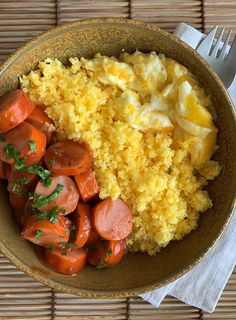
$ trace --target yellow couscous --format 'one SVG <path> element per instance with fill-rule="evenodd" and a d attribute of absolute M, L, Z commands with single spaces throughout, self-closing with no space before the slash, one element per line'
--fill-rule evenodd
<path fill-rule="evenodd" d="M 212 202 L 207 192 L 203 190 L 208 180 L 214 179 L 220 173 L 220 167 L 217 162 L 210 159 L 216 147 L 217 130 L 213 123 L 212 116 L 208 110 L 212 103 L 197 82 L 186 68 L 165 56 L 154 53 L 146 54 L 136 52 L 132 54 L 124 53 L 119 59 L 106 57 L 98 54 L 91 60 L 70 58 L 70 65 L 66 66 L 57 60 L 48 59 L 38 64 L 38 69 L 21 78 L 21 87 L 35 103 L 45 105 L 47 114 L 53 121 L 60 138 L 67 138 L 88 143 L 93 153 L 96 178 L 100 187 L 100 198 L 120 198 L 127 202 L 133 213 L 133 231 L 127 240 L 128 250 L 146 252 L 152 256 L 172 240 L 179 240 L 197 227 L 199 214 L 212 206 Z"/>

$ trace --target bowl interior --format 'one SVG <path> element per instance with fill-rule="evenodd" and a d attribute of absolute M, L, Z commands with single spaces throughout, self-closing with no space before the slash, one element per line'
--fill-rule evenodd
<path fill-rule="evenodd" d="M 0 248 L 5 255 L 21 269 L 38 280 L 59 290 L 92 296 L 126 296 L 139 293 L 166 284 L 175 279 L 186 271 L 202 257 L 210 248 L 222 232 L 230 217 L 235 194 L 236 176 L 236 142 L 235 115 L 225 91 L 218 79 L 198 56 L 189 48 L 162 31 L 133 22 L 115 19 L 76 22 L 60 27 L 41 36 L 19 51 L 5 63 L 0 71 L 0 95 L 18 86 L 18 77 L 36 67 L 38 62 L 48 57 L 57 58 L 65 62 L 72 56 L 78 56 L 91 57 L 98 52 L 109 56 L 113 55 L 117 56 L 124 50 L 132 53 L 137 49 L 144 52 L 154 51 L 165 54 L 189 68 L 212 97 L 214 102 L 217 119 L 216 124 L 219 130 L 218 143 L 220 147 L 215 156 L 222 166 L 222 170 L 220 176 L 210 184 L 208 190 L 214 203 L 213 208 L 202 215 L 197 229 L 181 241 L 172 243 L 154 257 L 142 254 L 128 254 L 116 268 L 98 271 L 94 268 L 87 266 L 81 273 L 74 277 L 59 275 L 48 269 L 40 260 L 32 245 L 25 241 L 21 241 L 21 235 L 14 221 L 4 183 L 2 183 L 0 197 Z"/>

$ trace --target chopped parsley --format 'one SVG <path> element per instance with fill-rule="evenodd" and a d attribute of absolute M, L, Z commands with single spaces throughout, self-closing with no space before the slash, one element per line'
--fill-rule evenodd
<path fill-rule="evenodd" d="M 107 250 L 107 255 L 110 256 L 112 255 L 112 249 L 110 247 L 108 251 Z"/>
<path fill-rule="evenodd" d="M 20 158 L 20 151 L 16 150 L 13 144 L 9 143 L 3 147 L 3 151 L 6 153 L 6 157 L 5 160 L 9 160 L 12 159 L 14 160 L 14 164 L 16 169 L 22 169 L 23 166 L 24 168 L 24 159 Z"/>
<path fill-rule="evenodd" d="M 50 251 L 54 251 L 55 250 L 55 246 L 53 245 L 48 245 L 47 247 Z"/>
<path fill-rule="evenodd" d="M 45 186 L 49 186 L 51 183 L 51 176 L 50 178 L 51 173 L 49 170 L 45 169 L 37 163 L 31 166 L 25 166 L 24 164 L 25 160 L 24 158 L 20 158 L 20 151 L 16 150 L 13 144 L 8 144 L 3 147 L 3 151 L 7 154 L 5 160 L 13 159 L 14 161 L 14 166 L 16 169 L 25 171 L 31 173 L 36 174 L 40 177 L 42 181 Z M 31 153 L 36 152 L 36 149 L 35 142 L 31 140 L 29 142 Z"/>
<path fill-rule="evenodd" d="M 55 164 L 56 160 L 55 159 L 51 159 L 48 161 L 51 167 L 52 166 Z"/>
<path fill-rule="evenodd" d="M 69 236 L 71 232 L 68 228 L 66 231 L 67 236 L 68 234 Z"/>
<path fill-rule="evenodd" d="M 98 264 L 96 268 L 99 270 L 103 269 L 104 267 L 104 262 L 102 258 L 101 257 L 98 261 Z"/>
<path fill-rule="evenodd" d="M 26 189 L 25 191 L 23 187 L 29 183 L 29 181 L 26 177 L 22 177 L 19 179 L 14 181 L 13 184 L 12 191 L 13 193 L 17 193 L 21 195 L 22 197 L 27 191 Z"/>
<path fill-rule="evenodd" d="M 69 242 L 63 242 L 59 244 L 59 247 L 64 248 L 65 247 L 69 248 L 73 248 L 74 244 Z"/>
<path fill-rule="evenodd" d="M 35 239 L 37 242 L 39 240 L 43 233 L 42 230 L 36 230 Z"/>
<path fill-rule="evenodd" d="M 53 208 L 52 210 L 48 211 L 43 211 L 39 213 L 36 215 L 36 219 L 39 221 L 40 220 L 47 219 L 53 223 L 59 222 L 58 221 L 58 217 L 57 219 L 56 214 L 61 210 L 57 207 Z"/>
<path fill-rule="evenodd" d="M 6 140 L 5 136 L 0 135 L 0 141 L 5 141 Z"/>
<path fill-rule="evenodd" d="M 64 186 L 60 184 L 59 183 L 52 193 L 48 196 L 47 197 L 43 195 L 39 195 L 41 196 L 41 198 L 37 198 L 39 199 L 32 205 L 32 208 L 37 208 L 41 207 L 50 202 L 54 200 L 59 194 L 59 193 L 63 190 Z M 34 195 L 35 197 L 35 194 Z"/>
<path fill-rule="evenodd" d="M 70 228 L 70 231 L 76 230 L 76 228 L 73 224 Z"/>
<path fill-rule="evenodd" d="M 52 150 L 54 154 L 54 155 L 58 155 L 58 151 L 54 148 Z"/>
<path fill-rule="evenodd" d="M 34 141 L 33 140 L 29 140 L 30 153 L 33 154 L 31 153 L 36 153 L 36 146 Z"/>
<path fill-rule="evenodd" d="M 42 167 L 37 163 L 32 166 L 30 166 L 22 168 L 22 170 L 27 171 L 27 172 L 36 174 L 40 177 L 42 181 L 45 186 L 49 186 L 51 183 L 51 176 L 50 178 L 51 172 L 49 170 L 45 169 Z"/>
<path fill-rule="evenodd" d="M 64 251 L 63 250 L 62 255 L 66 256 L 68 254 L 66 253 L 68 252 Z"/>

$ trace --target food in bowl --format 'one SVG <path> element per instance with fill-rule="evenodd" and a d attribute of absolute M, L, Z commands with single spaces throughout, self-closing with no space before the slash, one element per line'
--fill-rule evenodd
<path fill-rule="evenodd" d="M 21 88 L 34 104 L 44 106 L 44 116 L 49 118 L 46 125 L 44 120 L 40 123 L 48 133 L 56 132 L 56 141 L 46 152 L 44 159 L 49 174 L 65 176 L 80 188 L 85 188 L 91 184 L 100 197 L 92 210 L 92 226 L 89 236 L 85 242 L 91 249 L 88 254 L 83 250 L 78 258 L 72 247 L 79 235 L 69 243 L 65 232 L 63 240 L 67 249 L 61 273 L 71 267 L 71 273 L 78 272 L 86 259 L 99 268 L 112 265 L 120 260 L 125 250 L 133 252 L 140 251 L 153 255 L 172 240 L 179 240 L 197 227 L 199 215 L 213 205 L 207 191 L 203 190 L 209 180 L 215 179 L 221 170 L 218 162 L 210 159 L 216 149 L 217 129 L 213 123 L 214 110 L 210 98 L 187 69 L 175 61 L 155 52 L 145 54 L 138 51 L 132 54 L 124 53 L 118 58 L 102 56 L 98 54 L 92 59 L 69 58 L 70 66 L 65 66 L 59 60 L 47 59 L 39 64 L 38 68 L 21 77 Z M 76 175 L 74 171 L 64 171 L 58 159 L 58 152 L 53 153 L 54 147 L 63 144 L 76 144 L 85 150 L 90 150 L 93 157 L 92 166 Z M 86 217 L 89 210 L 87 203 L 93 199 L 93 193 L 79 191 L 82 200 L 77 206 L 69 201 L 70 211 Z M 54 270 L 62 258 L 61 249 L 49 248 L 43 252 L 48 256 L 47 262 Z M 36 187 L 41 191 L 34 193 L 50 196 L 54 191 L 47 192 L 43 177 Z M 66 147 L 62 149 L 66 156 L 62 158 L 73 162 L 75 151 Z M 126 224 L 125 234 L 114 219 L 118 213 L 122 216 L 122 223 Z M 70 225 L 70 220 L 62 215 L 58 215 L 58 220 L 62 219 L 64 227 Z M 78 231 L 81 225 L 87 225 L 84 218 L 72 225 Z M 27 222 L 29 228 L 35 224 L 35 217 L 30 215 Z M 52 176 L 54 190 L 61 184 Z M 114 239 L 114 228 L 119 231 L 119 240 Z M 26 121 L 16 125 L 16 129 L 28 121 L 26 116 L 21 118 Z M 34 228 L 36 238 L 40 237 L 40 232 Z M 0 153 L 1 160 L 5 161 L 4 154 Z M 99 236 L 107 241 L 96 240 Z M 33 204 L 28 203 L 29 212 Z M 76 176 L 73 182 L 69 176 Z M 44 168 L 40 166 L 40 171 L 45 172 Z M 103 212 L 109 212 L 110 217 Z M 118 252 L 115 258 L 113 252 Z M 11 131 L 2 135 L 7 136 Z"/>

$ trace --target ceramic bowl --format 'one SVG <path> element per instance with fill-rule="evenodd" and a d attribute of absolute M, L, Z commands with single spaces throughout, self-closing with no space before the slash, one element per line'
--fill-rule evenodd
<path fill-rule="evenodd" d="M 99 271 L 87 265 L 84 270 L 75 277 L 61 275 L 53 272 L 42 263 L 33 246 L 28 241 L 22 241 L 20 232 L 15 223 L 9 202 L 5 184 L 0 185 L 0 249 L 5 256 L 20 269 L 37 280 L 53 288 L 70 293 L 94 297 L 123 297 L 142 293 L 165 285 L 181 276 L 198 263 L 209 251 L 221 236 L 231 217 L 235 199 L 236 179 L 236 132 L 235 113 L 229 97 L 221 82 L 212 70 L 196 52 L 175 37 L 160 29 L 128 20 L 116 19 L 93 19 L 69 23 L 53 29 L 39 36 L 28 43 L 9 58 L 2 66 L 0 70 L 0 95 L 19 86 L 18 78 L 37 66 L 38 62 L 48 57 L 57 58 L 66 63 L 71 56 L 85 57 L 90 58 L 97 52 L 110 56 L 117 56 L 124 50 L 131 53 L 138 49 L 144 52 L 156 51 L 174 59 L 188 68 L 196 77 L 211 96 L 213 100 L 217 117 L 216 124 L 219 130 L 218 140 L 219 148 L 215 156 L 222 166 L 222 170 L 218 178 L 209 184 L 208 190 L 214 204 L 213 208 L 201 215 L 199 227 L 181 241 L 173 242 L 153 257 L 141 253 L 133 254 L 127 254 L 117 267 Z"/>

